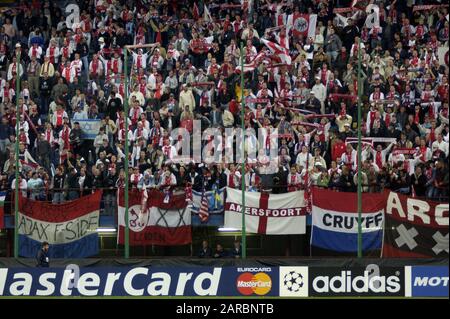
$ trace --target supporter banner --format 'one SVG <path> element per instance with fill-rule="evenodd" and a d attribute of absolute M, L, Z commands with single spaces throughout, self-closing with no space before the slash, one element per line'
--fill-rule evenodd
<path fill-rule="evenodd" d="M 450 6 L 447 4 L 443 4 L 441 5 L 417 5 L 413 7 L 413 12 L 418 11 L 425 11 L 443 8 Z"/>
<path fill-rule="evenodd" d="M 313 123 L 298 121 L 295 122 L 291 122 L 291 125 L 293 125 L 307 126 L 312 127 L 319 128 L 323 127 L 321 125 L 317 123 Z"/>
<path fill-rule="evenodd" d="M 291 28 L 294 36 L 297 37 L 301 35 L 305 37 L 314 37 L 315 35 L 317 20 L 317 14 L 312 14 L 294 13 L 288 17 L 287 25 Z"/>
<path fill-rule="evenodd" d="M 371 137 L 361 138 L 363 144 L 368 144 L 372 145 L 375 143 L 392 143 L 396 142 L 396 139 L 394 138 L 385 138 Z M 358 138 L 356 137 L 347 137 L 345 141 L 346 144 L 351 144 L 358 143 Z"/>
<path fill-rule="evenodd" d="M 229 296 L 244 297 L 279 296 L 279 267 L 152 267 L 139 267 L 79 268 L 76 264 L 71 267 L 63 268 L 0 268 L 0 296 L 160 296 Z M 209 307 L 202 307 L 202 317 L 207 316 L 210 312 L 218 312 L 223 309 L 213 309 Z M 270 308 L 261 308 L 261 306 L 272 306 L 263 304 L 257 306 L 259 312 L 269 312 Z M 180 306 L 175 310 L 179 313 L 189 313 Z M 250 307 L 256 306 L 248 304 L 246 310 L 249 314 Z M 245 305 L 242 305 L 241 311 L 245 310 Z M 252 312 L 256 312 L 255 307 Z"/>
<path fill-rule="evenodd" d="M 192 224 L 197 226 L 201 225 L 208 226 L 222 226 L 224 221 L 224 202 L 225 188 L 216 190 L 208 191 L 204 193 L 200 192 L 192 191 L 192 199 L 193 199 L 191 207 L 192 219 Z M 201 205 L 202 200 L 202 196 L 206 197 L 208 209 L 209 216 L 207 222 L 202 222 L 199 216 L 199 212 Z"/>
<path fill-rule="evenodd" d="M 361 138 L 361 144 L 364 145 L 369 145 L 373 146 L 373 140 L 370 138 Z M 353 138 L 347 137 L 345 141 L 345 144 L 358 144 L 358 140 L 357 138 Z"/>
<path fill-rule="evenodd" d="M 392 152 L 395 154 L 396 154 L 413 155 L 417 153 L 417 150 L 414 148 L 397 148 Z"/>
<path fill-rule="evenodd" d="M 215 84 L 215 82 L 211 81 L 207 82 L 195 82 L 191 83 L 191 86 L 197 87 L 206 86 L 214 86 Z"/>
<path fill-rule="evenodd" d="M 261 42 L 267 46 L 274 57 L 277 57 L 281 62 L 287 64 L 287 65 L 291 65 L 292 61 L 292 59 L 289 53 L 288 49 L 285 48 L 275 43 L 262 38 L 261 37 Z"/>
<path fill-rule="evenodd" d="M 253 192 L 245 192 L 245 220 L 247 232 L 271 235 L 304 234 L 306 231 L 306 204 L 304 200 L 304 191 L 297 191 L 284 194 L 273 194 Z M 227 197 L 225 207 L 225 220 L 224 227 L 242 229 L 242 191 L 227 187 Z"/>
<path fill-rule="evenodd" d="M 4 228 L 4 204 L 6 196 L 6 192 L 0 192 L 0 229 Z"/>
<path fill-rule="evenodd" d="M 186 207 L 185 195 L 170 195 L 168 199 L 164 192 L 153 190 L 148 192 L 148 197 L 146 200 L 141 197 L 145 195 L 137 190 L 129 191 L 129 235 L 130 245 L 183 245 L 191 243 L 192 239 L 191 230 L 191 210 Z M 119 197 L 118 222 L 119 227 L 118 240 L 118 244 L 124 244 L 125 220 L 125 211 L 123 194 L 121 193 Z"/>
<path fill-rule="evenodd" d="M 352 100 L 352 102 L 356 102 L 357 98 L 357 96 L 356 95 L 348 94 L 343 94 L 333 93 L 329 95 L 329 97 L 330 99 L 335 102 L 339 101 L 339 99 L 348 100 Z"/>
<path fill-rule="evenodd" d="M 335 8 L 333 9 L 333 13 L 337 14 L 344 13 L 353 12 L 351 11 L 360 10 L 352 7 L 345 7 L 343 8 Z"/>
<path fill-rule="evenodd" d="M 358 248 L 358 226 L 357 193 L 346 193 L 314 188 L 312 194 L 313 201 L 312 208 L 311 255 L 318 255 L 334 256 L 342 254 L 345 255 L 356 255 Z M 362 250 L 364 255 L 369 255 L 379 257 L 382 245 L 384 216 L 385 198 L 384 194 L 374 194 L 364 193 L 362 199 Z"/>
<path fill-rule="evenodd" d="M 83 135 L 82 136 L 83 139 L 95 139 L 95 138 L 98 134 L 101 124 L 101 120 L 99 119 L 90 119 L 88 120 L 72 120 L 72 122 L 76 122 L 75 121 L 80 123 L 80 127 L 82 130 Z"/>
<path fill-rule="evenodd" d="M 248 98 L 244 101 L 247 103 L 263 104 L 267 104 L 270 103 L 270 99 L 262 98 Z"/>
<path fill-rule="evenodd" d="M 449 253 L 449 204 L 422 200 L 410 197 L 393 192 L 388 192 L 387 197 L 385 223 L 385 230 L 382 257 L 448 257 Z"/>
<path fill-rule="evenodd" d="M 347 270 L 345 267 L 309 267 L 308 272 L 309 296 L 322 297 L 341 297 L 348 296 L 361 297 L 366 296 L 389 297 L 405 296 L 405 282 L 404 267 L 381 267 L 376 264 L 372 264 L 365 267 L 353 267 Z"/>
<path fill-rule="evenodd" d="M 335 114 L 309 114 L 311 115 L 306 115 L 306 118 L 310 119 L 311 118 L 325 118 L 323 117 L 331 119 L 335 118 Z"/>
<path fill-rule="evenodd" d="M 79 199 L 61 204 L 53 204 L 45 202 L 36 201 L 21 197 L 19 201 L 19 222 L 18 226 L 19 238 L 19 255 L 25 257 L 34 258 L 41 247 L 42 242 L 46 241 L 50 244 L 49 253 L 50 258 L 82 258 L 92 256 L 98 254 L 98 238 L 97 229 L 99 225 L 99 214 L 100 202 L 102 194 L 100 190 L 92 194 Z"/>
<path fill-rule="evenodd" d="M 405 288 L 405 297 L 449 297 L 449 291 L 448 287 L 449 277 L 449 267 L 448 266 L 405 266 L 405 279 L 406 283 Z"/>

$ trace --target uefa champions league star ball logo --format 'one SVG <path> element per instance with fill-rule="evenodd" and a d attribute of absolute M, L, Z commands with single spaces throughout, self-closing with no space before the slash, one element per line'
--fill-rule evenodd
<path fill-rule="evenodd" d="M 303 286 L 304 285 L 303 278 L 302 274 L 299 273 L 295 271 L 290 271 L 289 273 L 284 276 L 284 286 L 291 292 L 298 292 Z"/>

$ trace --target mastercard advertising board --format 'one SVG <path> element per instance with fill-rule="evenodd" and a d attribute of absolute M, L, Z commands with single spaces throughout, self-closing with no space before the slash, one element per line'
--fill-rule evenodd
<path fill-rule="evenodd" d="M 234 296 L 252 297 L 265 296 L 279 296 L 279 272 L 278 267 L 224 267 L 223 269 L 225 273 L 223 277 L 227 283 L 226 285 L 221 285 L 223 295 Z"/>

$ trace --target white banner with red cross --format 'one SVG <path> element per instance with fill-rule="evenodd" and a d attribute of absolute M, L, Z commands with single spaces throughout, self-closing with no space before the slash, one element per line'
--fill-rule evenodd
<path fill-rule="evenodd" d="M 254 192 L 245 192 L 245 217 L 246 231 L 250 233 L 255 233 L 271 235 L 305 234 L 306 230 L 306 204 L 303 191 L 297 191 L 284 194 L 273 194 Z M 242 229 L 242 191 L 227 187 L 227 197 L 225 207 L 225 218 L 224 227 L 229 228 Z"/>

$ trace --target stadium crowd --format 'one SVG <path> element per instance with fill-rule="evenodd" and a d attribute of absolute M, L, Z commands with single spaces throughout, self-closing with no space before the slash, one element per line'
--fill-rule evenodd
<path fill-rule="evenodd" d="M 366 28 L 366 12 L 355 10 L 337 15 L 332 9 L 350 7 L 352 1 L 313 0 L 289 1 L 206 1 L 85 1 L 76 1 L 80 8 L 80 22 L 68 28 L 63 11 L 52 1 L 21 1 L 17 7 L 4 9 L 0 14 L 0 191 L 15 189 L 15 139 L 19 139 L 19 186 L 24 195 L 34 199 L 58 203 L 78 198 L 97 189 L 103 189 L 105 210 L 114 211 L 116 203 L 116 189 L 124 185 L 125 138 L 129 141 L 130 187 L 176 187 L 199 190 L 226 186 L 239 188 L 241 181 L 240 166 L 233 164 L 175 163 L 178 141 L 170 138 L 170 132 L 179 126 L 193 131 L 193 120 L 200 120 L 203 128 L 237 128 L 241 126 L 241 97 L 247 100 L 244 119 L 246 128 L 278 128 L 279 156 L 274 172 L 266 162 L 247 162 L 245 180 L 248 189 L 282 193 L 313 185 L 345 192 L 356 192 L 357 170 L 361 169 L 364 192 L 379 192 L 384 188 L 438 200 L 448 199 L 448 61 L 441 63 L 438 56 L 439 47 L 448 47 L 448 6 L 413 11 L 413 4 L 439 4 L 439 1 L 370 1 L 379 6 L 380 27 Z M 298 36 L 287 26 L 289 14 L 317 14 L 317 25 L 314 36 Z M 355 138 L 357 134 L 357 95 L 360 88 L 362 97 L 363 162 L 358 168 Z M 101 126 L 95 139 L 84 139 L 79 120 L 100 119 Z M 129 114 L 124 114 L 125 63 L 129 74 Z M 244 43 L 245 85 L 240 89 L 240 43 Z M 152 44 L 128 52 L 128 60 L 124 61 L 123 47 L 128 44 Z M 271 52 L 266 40 L 288 50 L 288 56 Z M 361 49 L 362 87 L 358 87 L 358 45 Z M 16 91 L 16 73 L 20 76 L 20 92 Z M 16 100 L 20 106 L 20 117 L 16 118 Z M 265 151 L 270 140 L 263 145 L 253 146 Z M 124 117 L 128 116 L 129 128 L 125 128 Z M 16 120 L 21 130 L 16 133 Z M 20 61 L 15 60 L 20 51 Z"/>

